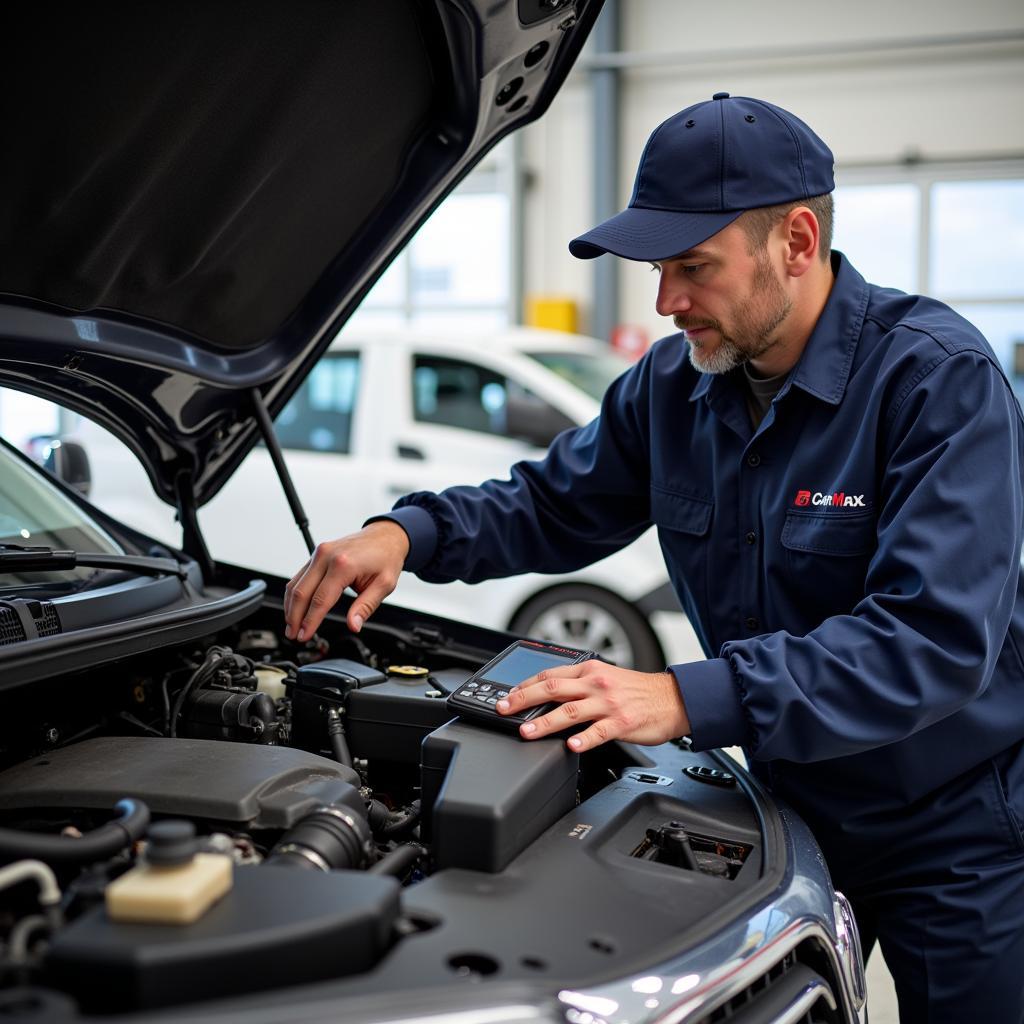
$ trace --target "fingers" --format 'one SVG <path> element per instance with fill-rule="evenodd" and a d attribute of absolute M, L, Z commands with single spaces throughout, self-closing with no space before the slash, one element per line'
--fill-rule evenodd
<path fill-rule="evenodd" d="M 385 597 L 395 589 L 409 548 L 409 537 L 400 526 L 392 522 L 374 522 L 356 533 L 317 546 L 312 556 L 286 585 L 284 604 L 286 638 L 302 642 L 312 636 L 347 587 L 352 586 L 359 596 L 350 608 L 347 619 L 350 629 L 358 633 L 367 618 L 374 613 Z"/>
<path fill-rule="evenodd" d="M 318 545 L 311 560 L 286 586 L 285 611 L 286 637 L 302 642 L 312 636 L 328 612 L 339 599 L 345 588 L 354 582 L 355 572 L 344 554 L 332 552 L 331 545 Z"/>
<path fill-rule="evenodd" d="M 310 566 L 313 558 L 309 558 L 299 570 L 288 582 L 285 587 L 284 608 L 284 612 L 286 624 L 290 623 L 290 616 L 295 602 L 294 589 L 304 574 Z M 291 627 L 287 626 L 286 635 L 292 636 L 287 632 Z"/>
<path fill-rule="evenodd" d="M 589 661 L 576 666 L 547 670 L 523 682 L 495 705 L 500 713 L 509 714 L 550 702 L 558 702 L 559 706 L 521 726 L 520 735 L 525 739 L 536 739 L 590 722 L 588 727 L 579 731 L 567 741 L 571 750 L 582 752 L 614 739 L 621 739 L 653 745 L 690 732 L 690 724 L 675 677 L 671 672 L 643 673 L 616 667 L 597 661 Z"/>
<path fill-rule="evenodd" d="M 509 714 L 553 701 L 561 702 L 558 707 L 520 727 L 520 735 L 526 739 L 538 739 L 593 720 L 600 720 L 580 735 L 589 737 L 584 743 L 569 742 L 571 750 L 582 750 L 617 737 L 618 733 L 608 717 L 610 710 L 604 692 L 607 688 L 607 682 L 599 667 L 604 663 L 590 661 L 575 665 L 546 670 L 524 681 L 510 691 L 508 698 L 499 701 L 496 706 L 500 713 Z"/>
<path fill-rule="evenodd" d="M 620 734 L 603 722 L 595 722 L 591 727 L 569 738 L 566 743 L 574 752 L 581 753 L 594 748 L 612 739 L 620 738 Z"/>
<path fill-rule="evenodd" d="M 578 685 L 573 685 L 573 680 L 578 680 L 586 674 L 590 663 L 585 662 L 577 665 L 572 665 L 546 670 L 521 682 L 510 691 L 508 698 L 498 702 L 497 707 L 500 712 L 505 713 L 515 712 L 554 700 L 564 700 L 581 695 L 586 691 Z"/>
<path fill-rule="evenodd" d="M 592 732 L 596 729 L 601 737 L 593 745 L 615 738 L 619 735 L 617 724 L 610 718 L 605 717 L 606 710 L 599 698 L 585 698 L 564 703 L 546 714 L 520 726 L 520 735 L 528 739 L 537 739 L 575 727 L 589 721 L 595 722 L 586 732 Z M 581 749 L 577 745 L 569 743 L 572 750 Z"/>
<path fill-rule="evenodd" d="M 395 589 L 397 582 L 381 574 L 360 592 L 358 598 L 351 604 L 347 617 L 347 622 L 350 629 L 357 633 L 361 630 L 364 623 L 377 609 L 385 598 Z"/>

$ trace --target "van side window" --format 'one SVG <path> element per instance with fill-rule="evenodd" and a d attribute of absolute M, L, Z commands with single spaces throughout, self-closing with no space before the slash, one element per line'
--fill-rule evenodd
<path fill-rule="evenodd" d="M 413 386 L 413 410 L 416 421 L 455 427 L 503 436 L 507 433 L 505 412 L 509 385 L 507 378 L 479 365 L 452 358 L 416 355 L 414 359 Z"/>
<path fill-rule="evenodd" d="M 327 352 L 275 420 L 275 432 L 282 448 L 337 453 L 349 453 L 351 449 L 351 432 L 359 381 L 359 356 L 355 353 L 337 353 Z"/>

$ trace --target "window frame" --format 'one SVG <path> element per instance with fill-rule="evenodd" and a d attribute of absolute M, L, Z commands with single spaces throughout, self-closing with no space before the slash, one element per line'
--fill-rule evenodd
<path fill-rule="evenodd" d="M 933 230 L 932 199 L 935 186 L 952 182 L 1024 180 L 1024 160 L 1007 158 L 998 160 L 933 162 L 847 166 L 836 166 L 836 188 L 878 185 L 896 185 L 911 184 L 918 188 L 917 270 L 915 289 L 918 294 L 928 295 L 950 306 L 1024 304 L 1024 275 L 1022 275 L 1022 291 L 997 297 L 933 292 L 930 287 L 931 269 L 931 245 Z"/>
<path fill-rule="evenodd" d="M 395 316 L 403 325 L 411 325 L 423 314 L 448 314 L 455 320 L 464 315 L 470 320 L 473 316 L 498 316 L 504 327 L 521 319 L 523 270 L 522 185 L 522 143 L 515 135 L 501 143 L 466 177 L 445 201 L 459 196 L 491 194 L 501 196 L 507 201 L 508 229 L 506 241 L 509 257 L 506 268 L 505 299 L 500 302 L 443 302 L 417 297 L 411 270 L 411 253 L 416 241 L 415 235 L 395 258 L 386 273 L 399 273 L 401 278 L 401 297 L 392 301 L 375 301 L 372 288 L 350 321 L 358 326 L 361 314 L 372 316 Z"/>

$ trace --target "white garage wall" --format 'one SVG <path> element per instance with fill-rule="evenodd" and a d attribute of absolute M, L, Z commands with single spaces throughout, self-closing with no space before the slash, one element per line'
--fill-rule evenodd
<path fill-rule="evenodd" d="M 799 115 L 826 139 L 836 155 L 838 177 L 868 165 L 894 165 L 910 156 L 920 161 L 979 161 L 991 166 L 993 159 L 1024 158 L 1024 5 L 1018 0 L 979 0 L 975 3 L 874 0 L 809 4 L 789 0 L 768 4 L 745 0 L 728 0 L 711 5 L 684 0 L 621 0 L 621 203 L 627 203 L 637 162 L 649 132 L 665 117 L 720 90 L 767 99 Z M 563 294 L 577 300 L 587 329 L 591 290 L 591 268 L 567 255 L 567 240 L 591 226 L 591 107 L 586 68 L 579 68 L 545 117 L 525 133 L 524 156 L 530 184 L 525 197 L 524 285 L 528 293 Z M 654 279 L 646 267 L 624 264 L 620 281 L 620 322 L 642 325 L 653 339 L 666 332 L 665 323 L 653 313 Z"/>

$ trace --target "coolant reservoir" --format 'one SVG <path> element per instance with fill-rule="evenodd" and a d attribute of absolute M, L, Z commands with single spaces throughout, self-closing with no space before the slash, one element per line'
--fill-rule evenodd
<path fill-rule="evenodd" d="M 107 913 L 113 921 L 158 924 L 190 924 L 198 919 L 232 888 L 233 860 L 221 854 L 195 852 L 195 828 L 187 821 L 168 820 L 152 825 L 148 833 L 147 862 L 132 869 L 106 887 L 105 898 Z"/>
<path fill-rule="evenodd" d="M 257 691 L 264 693 L 276 701 L 286 696 L 285 682 L 288 672 L 275 666 L 262 665 L 255 668 L 254 674 L 257 680 Z"/>

